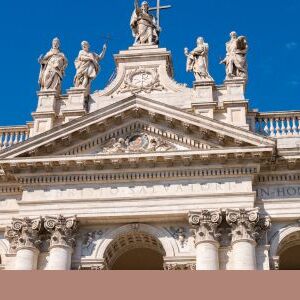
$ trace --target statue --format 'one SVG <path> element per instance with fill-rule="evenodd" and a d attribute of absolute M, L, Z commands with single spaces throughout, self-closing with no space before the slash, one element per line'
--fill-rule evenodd
<path fill-rule="evenodd" d="M 149 14 L 149 5 L 147 1 L 142 2 L 141 7 L 138 7 L 138 0 L 135 0 L 135 9 L 132 15 L 130 23 L 135 40 L 134 45 L 157 45 L 159 41 L 159 35 L 160 29 L 156 21 L 155 17 Z"/>
<path fill-rule="evenodd" d="M 90 89 L 91 81 L 95 79 L 100 71 L 99 63 L 104 57 L 106 53 L 107 48 L 106 44 L 104 44 L 102 53 L 98 55 L 98 54 L 90 52 L 90 45 L 86 40 L 81 43 L 82 48 L 75 62 L 76 71 L 76 75 L 74 79 L 74 86 L 77 88 L 81 88 Z"/>
<path fill-rule="evenodd" d="M 58 92 L 56 93 L 61 93 L 61 86 L 62 80 L 65 74 L 65 70 L 68 64 L 67 58 L 65 56 L 60 50 L 60 40 L 56 37 L 52 42 L 52 48 L 45 56 L 41 55 L 38 60 L 38 61 L 41 66 L 39 77 L 39 84 L 42 90 L 52 90 Z"/>
<path fill-rule="evenodd" d="M 197 40 L 197 46 L 194 50 L 189 53 L 188 47 L 184 49 L 184 52 L 187 57 L 187 72 L 193 72 L 195 77 L 196 81 L 209 80 L 213 80 L 209 73 L 208 68 L 208 58 L 209 46 L 206 42 L 205 44 L 203 37 L 199 37 Z"/>
<path fill-rule="evenodd" d="M 226 79 L 238 78 L 247 79 L 248 77 L 248 72 L 247 61 L 246 57 L 248 50 L 248 46 L 247 42 L 246 37 L 242 36 L 238 37 L 236 32 L 231 32 L 230 36 L 231 40 L 226 44 L 226 49 L 227 53 L 225 59 L 219 63 L 226 65 Z"/>

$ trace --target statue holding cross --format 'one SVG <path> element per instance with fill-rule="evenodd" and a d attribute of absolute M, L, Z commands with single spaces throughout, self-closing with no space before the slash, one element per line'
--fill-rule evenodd
<path fill-rule="evenodd" d="M 161 30 L 160 25 L 160 10 L 169 8 L 172 6 L 160 6 L 160 0 L 157 0 L 157 7 L 150 8 L 147 1 L 143 1 L 140 8 L 139 5 L 138 0 L 135 0 L 135 9 L 132 15 L 130 23 L 135 40 L 134 45 L 157 45 L 159 42 L 159 34 Z M 148 12 L 156 10 L 157 14 L 156 18 Z"/>

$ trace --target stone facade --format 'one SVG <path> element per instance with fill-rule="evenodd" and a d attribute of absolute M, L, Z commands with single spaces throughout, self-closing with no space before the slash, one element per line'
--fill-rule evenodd
<path fill-rule="evenodd" d="M 262 113 L 249 110 L 245 96 L 246 78 L 229 76 L 220 87 L 213 80 L 199 77 L 192 88 L 174 82 L 171 52 L 154 44 L 138 44 L 115 55 L 117 73 L 105 90 L 90 92 L 90 81 L 88 88 L 72 87 L 64 96 L 59 89 L 49 90 L 44 86 L 38 94 L 38 106 L 33 115 L 33 122 L 26 125 L 0 129 L 0 269 L 35 270 L 103 270 L 116 269 L 122 259 L 130 265 L 130 253 L 141 253 L 143 259 L 154 263 L 154 254 L 162 258 L 159 269 L 168 270 L 267 270 L 280 268 L 281 256 L 284 251 L 300 244 L 300 150 L 300 112 Z M 204 59 L 186 51 L 187 56 L 196 60 L 199 65 L 194 71 L 203 68 Z"/>

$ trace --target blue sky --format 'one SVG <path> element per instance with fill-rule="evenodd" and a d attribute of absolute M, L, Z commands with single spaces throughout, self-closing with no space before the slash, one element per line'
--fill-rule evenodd
<path fill-rule="evenodd" d="M 247 97 L 252 108 L 257 108 L 261 111 L 300 110 L 300 0 L 251 0 L 246 1 L 234 0 L 161 0 L 161 4 L 172 4 L 173 8 L 162 13 L 161 23 L 163 30 L 161 37 L 161 46 L 172 50 L 175 72 L 175 80 L 192 85 L 193 75 L 185 73 L 185 57 L 183 53 L 184 46 L 193 49 L 197 36 L 203 36 L 210 45 L 210 72 L 218 85 L 224 81 L 224 66 L 217 64 L 224 55 L 229 32 L 236 30 L 238 34 L 247 36 L 250 49 L 248 58 L 250 79 L 247 90 Z M 36 92 L 39 88 L 37 82 L 39 72 L 38 57 L 49 50 L 52 38 L 58 36 L 61 40 L 63 51 L 70 60 L 63 86 L 65 90 L 71 87 L 75 71 L 73 62 L 79 52 L 81 40 L 88 40 L 96 53 L 101 50 L 105 35 L 109 33 L 115 38 L 110 42 L 107 55 L 102 63 L 102 72 L 93 83 L 93 90 L 98 90 L 104 87 L 114 70 L 113 54 L 128 48 L 133 42 L 129 26 L 134 0 L 56 0 L 48 1 L 26 0 L 2 1 L 0 14 L 1 32 L 1 68 L 0 79 L 1 97 L 0 125 L 20 125 L 31 120 L 31 112 L 36 109 L 37 101 Z M 149 0 L 151 5 L 156 4 L 156 0 Z"/>

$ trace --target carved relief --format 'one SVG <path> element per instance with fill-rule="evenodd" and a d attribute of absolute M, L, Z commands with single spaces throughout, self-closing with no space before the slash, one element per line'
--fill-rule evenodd
<path fill-rule="evenodd" d="M 188 242 L 188 238 L 187 233 L 185 228 L 181 227 L 178 228 L 170 227 L 169 231 L 171 232 L 173 237 L 176 239 L 179 244 L 181 248 L 185 248 L 187 246 Z"/>
<path fill-rule="evenodd" d="M 81 254 L 83 255 L 81 256 L 88 256 L 92 255 L 96 245 L 96 243 L 103 235 L 103 231 L 99 230 L 100 231 L 96 231 L 85 233 L 83 237 L 82 250 Z"/>
<path fill-rule="evenodd" d="M 159 152 L 175 150 L 177 149 L 175 145 L 169 142 L 165 141 L 160 138 L 152 136 L 146 133 L 136 132 L 124 138 L 120 138 L 117 140 L 114 138 L 109 141 L 103 148 L 102 152 L 111 154 L 118 153 L 146 152 Z"/>
<path fill-rule="evenodd" d="M 15 253 L 18 249 L 23 248 L 31 247 L 32 248 L 38 248 L 41 242 L 39 235 L 42 227 L 42 218 L 34 219 L 25 218 L 23 219 L 18 219 L 14 218 L 12 221 L 12 226 L 6 228 L 5 237 L 10 243 L 10 252 Z"/>
<path fill-rule="evenodd" d="M 231 226 L 232 230 L 231 234 L 232 236 L 232 242 L 244 239 L 248 240 L 257 241 L 260 239 L 264 232 L 270 229 L 271 225 L 271 221 L 269 217 L 264 217 L 260 216 L 258 207 L 254 209 L 248 210 L 245 209 L 235 210 L 228 209 L 226 212 L 226 219 L 227 223 Z"/>
<path fill-rule="evenodd" d="M 179 271 L 177 270 L 186 271 L 195 271 L 196 269 L 196 264 L 194 263 L 185 264 L 175 263 L 165 263 L 164 266 L 164 270 L 167 271 Z"/>
<path fill-rule="evenodd" d="M 44 226 L 45 228 L 51 235 L 50 247 L 52 247 L 58 245 L 73 247 L 75 247 L 75 241 L 76 243 L 75 237 L 78 227 L 78 221 L 76 216 L 67 218 L 60 216 L 58 217 L 46 217 L 44 222 Z"/>
<path fill-rule="evenodd" d="M 137 94 L 143 92 L 147 93 L 151 93 L 153 91 L 163 91 L 164 87 L 161 85 L 157 68 L 149 69 L 144 68 L 140 67 L 135 69 L 127 74 L 123 84 L 118 92 L 119 93 L 127 93 L 129 92 L 133 94 Z"/>

